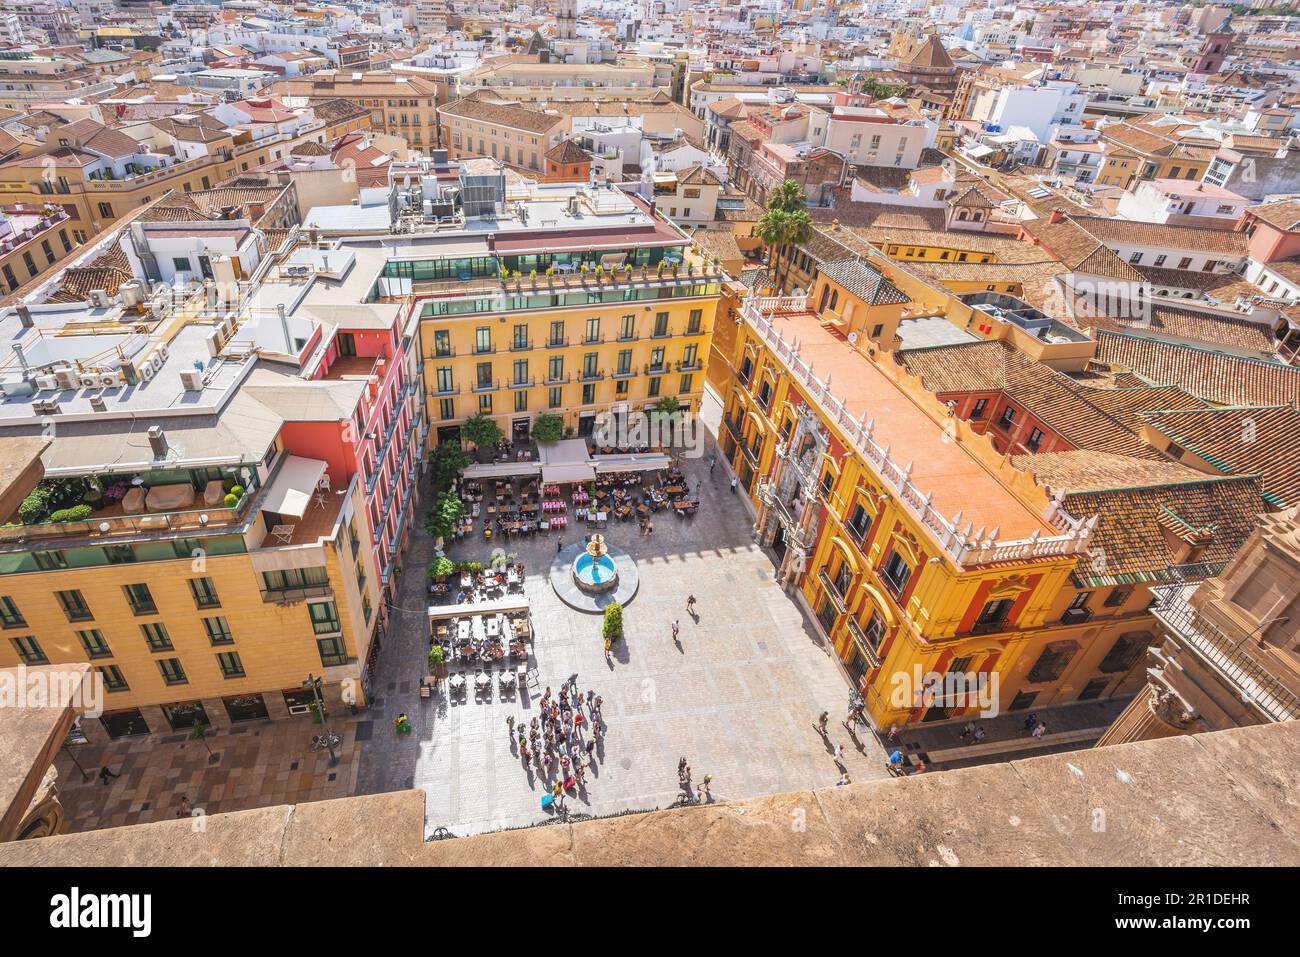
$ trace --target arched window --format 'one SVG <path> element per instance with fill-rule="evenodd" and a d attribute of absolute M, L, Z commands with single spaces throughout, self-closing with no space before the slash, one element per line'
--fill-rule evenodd
<path fill-rule="evenodd" d="M 838 302 L 838 291 L 836 290 L 832 294 L 829 306 L 830 310 L 833 311 L 836 309 Z"/>
<path fill-rule="evenodd" d="M 824 312 L 825 310 L 830 292 L 830 287 L 827 283 L 823 288 L 818 307 L 818 312 Z"/>
<path fill-rule="evenodd" d="M 968 214 L 966 210 L 961 210 L 958 214 L 958 221 L 966 221 L 968 218 Z"/>

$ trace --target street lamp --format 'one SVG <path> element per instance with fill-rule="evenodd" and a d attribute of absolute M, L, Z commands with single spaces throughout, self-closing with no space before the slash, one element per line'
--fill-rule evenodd
<path fill-rule="evenodd" d="M 315 705 L 323 727 L 323 733 L 313 737 L 310 749 L 315 752 L 324 748 L 328 750 L 330 757 L 329 765 L 334 766 L 338 764 L 339 760 L 337 749 L 341 742 L 341 738 L 329 729 L 328 722 L 328 716 L 323 703 L 321 692 L 322 683 L 321 679 L 310 674 L 302 683 L 304 688 L 309 688 L 313 693 Z"/>

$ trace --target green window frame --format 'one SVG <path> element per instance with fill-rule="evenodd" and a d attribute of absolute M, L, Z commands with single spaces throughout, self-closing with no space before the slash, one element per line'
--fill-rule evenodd
<path fill-rule="evenodd" d="M 13 636 L 10 640 L 19 658 L 24 664 L 31 665 L 48 664 L 48 658 L 35 637 L 30 635 L 24 636 Z"/>
<path fill-rule="evenodd" d="M 27 622 L 16 604 L 11 597 L 0 597 L 0 623 L 5 628 L 26 627 Z"/>
<path fill-rule="evenodd" d="M 245 677 L 246 675 L 240 656 L 237 652 L 223 652 L 216 655 L 217 661 L 223 677 L 227 679 Z"/>
<path fill-rule="evenodd" d="M 129 685 L 120 669 L 117 665 L 110 664 L 98 666 L 98 670 L 104 683 L 104 687 L 107 692 L 117 692 L 129 690 Z"/>
<path fill-rule="evenodd" d="M 123 589 L 129 605 L 135 615 L 153 615 L 158 613 L 157 607 L 148 585 L 143 583 L 123 585 Z"/>
<path fill-rule="evenodd" d="M 76 589 L 56 592 L 56 597 L 70 622 L 93 620 L 93 615 L 80 591 Z"/>
<path fill-rule="evenodd" d="M 173 650 L 173 645 L 165 626 L 160 622 L 141 623 L 140 627 L 149 648 L 153 652 Z"/>
<path fill-rule="evenodd" d="M 186 684 L 188 680 L 179 658 L 168 658 L 158 659 L 157 663 L 165 683 L 169 685 Z"/>
<path fill-rule="evenodd" d="M 336 604 L 332 601 L 308 603 L 307 608 L 314 632 L 319 635 L 336 633 L 341 632 L 341 625 Z"/>
<path fill-rule="evenodd" d="M 221 603 L 219 597 L 211 579 L 207 577 L 189 579 L 189 587 L 197 608 L 202 609 L 207 608 L 220 607 Z"/>
<path fill-rule="evenodd" d="M 89 629 L 78 631 L 79 638 L 89 658 L 94 658 L 112 657 L 112 650 L 104 638 L 101 631 L 97 629 Z"/>
<path fill-rule="evenodd" d="M 211 645 L 216 646 L 234 643 L 233 634 L 226 619 L 222 616 L 211 616 L 202 619 L 206 635 Z"/>

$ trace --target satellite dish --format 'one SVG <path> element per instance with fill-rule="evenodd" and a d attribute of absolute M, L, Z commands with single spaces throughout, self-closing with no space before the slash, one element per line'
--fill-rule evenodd
<path fill-rule="evenodd" d="M 858 339 L 858 332 L 850 332 L 847 337 L 850 344 L 855 344 Z"/>

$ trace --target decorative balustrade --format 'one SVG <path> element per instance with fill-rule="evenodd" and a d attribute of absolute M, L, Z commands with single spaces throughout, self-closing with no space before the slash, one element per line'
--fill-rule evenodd
<path fill-rule="evenodd" d="M 782 359 L 787 369 L 830 424 L 837 425 L 874 474 L 932 535 L 943 550 L 958 566 L 966 566 L 1084 554 L 1097 519 L 1075 519 L 1066 513 L 1059 500 L 1052 502 L 1043 518 L 1063 532 L 1056 536 L 1041 536 L 1037 531 L 1027 539 L 1000 540 L 1000 528 L 975 530 L 969 521 L 963 528 L 960 510 L 949 520 L 932 505 L 932 493 L 919 488 L 911 479 L 912 463 L 902 465 L 890 456 L 890 450 L 873 438 L 874 421 L 865 416 L 853 418 L 845 404 L 830 388 L 830 375 L 823 381 L 815 375 L 812 363 L 801 359 L 797 342 L 784 339 L 769 316 L 773 312 L 797 312 L 806 309 L 807 296 L 751 297 L 742 304 L 741 315 L 774 354 Z"/>

